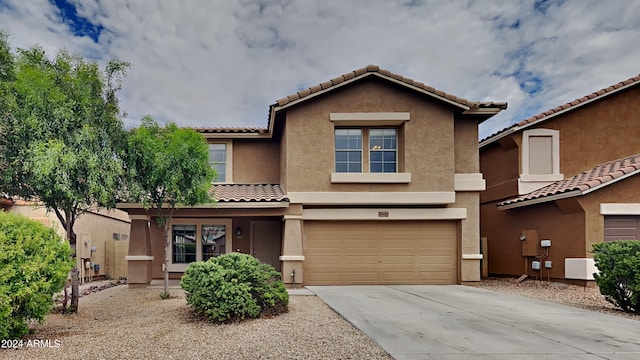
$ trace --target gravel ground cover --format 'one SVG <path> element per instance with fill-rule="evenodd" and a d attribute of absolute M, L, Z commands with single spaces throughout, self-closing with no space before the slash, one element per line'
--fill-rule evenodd
<path fill-rule="evenodd" d="M 181 289 L 172 289 L 172 299 L 160 300 L 158 289 L 129 289 L 125 286 L 115 286 L 89 292 L 81 298 L 79 315 L 50 314 L 42 325 L 34 325 L 34 333 L 24 339 L 21 349 L 0 350 L 0 359 L 75 359 L 84 358 L 107 359 L 328 359 L 392 359 L 380 347 L 334 312 L 315 296 L 291 296 L 288 313 L 276 317 L 251 320 L 239 323 L 216 325 L 195 319 Z M 640 315 L 623 312 L 605 300 L 596 286 L 587 287 L 532 280 L 517 283 L 512 278 L 489 278 L 477 284 L 480 288 L 534 298 L 633 319 L 640 320 Z"/>
<path fill-rule="evenodd" d="M 371 340 L 344 320 L 315 296 L 294 296 L 290 297 L 289 312 L 272 318 L 254 319 L 239 323 L 216 325 L 195 319 L 180 289 L 172 289 L 173 298 L 166 300 L 160 298 L 158 289 L 129 289 L 125 286 L 115 286 L 81 298 L 79 315 L 50 314 L 43 324 L 34 326 L 35 332 L 23 341 L 23 348 L 16 350 L 0 350 L 0 359 L 273 359 L 392 359 L 389 355 Z M 31 347 L 27 346 L 29 339 Z"/>
<path fill-rule="evenodd" d="M 484 288 L 490 290 L 523 296 L 580 308 L 638 320 L 640 320 L 640 314 L 628 313 L 614 307 L 614 305 L 605 300 L 604 296 L 600 294 L 599 288 L 594 284 L 585 287 L 554 282 L 550 282 L 535 280 L 526 280 L 520 283 L 516 283 L 516 279 L 510 278 L 489 278 L 478 283 L 477 287 Z"/>

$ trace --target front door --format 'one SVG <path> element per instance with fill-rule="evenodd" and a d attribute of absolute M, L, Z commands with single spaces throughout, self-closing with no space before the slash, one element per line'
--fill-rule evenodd
<path fill-rule="evenodd" d="M 251 221 L 251 247 L 252 255 L 262 262 L 273 266 L 276 271 L 281 271 L 281 261 L 278 259 L 281 253 L 282 233 L 282 221 Z"/>

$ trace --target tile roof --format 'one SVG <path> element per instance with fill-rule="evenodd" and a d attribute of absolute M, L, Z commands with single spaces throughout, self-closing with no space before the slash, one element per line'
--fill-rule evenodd
<path fill-rule="evenodd" d="M 282 190 L 279 184 L 214 184 L 209 191 L 209 195 L 214 197 L 219 202 L 288 202 L 289 200 Z"/>
<path fill-rule="evenodd" d="M 278 106 L 284 106 L 290 103 L 328 89 L 353 79 L 373 74 L 377 74 L 389 79 L 397 81 L 421 91 L 425 91 L 443 99 L 471 108 L 493 108 L 506 109 L 507 102 L 475 102 L 464 99 L 434 88 L 425 84 L 389 71 L 382 69 L 375 65 L 369 65 L 367 66 L 342 75 L 330 80 L 280 99 L 273 105 Z"/>
<path fill-rule="evenodd" d="M 213 128 L 195 127 L 190 128 L 201 133 L 231 133 L 235 134 L 244 133 L 254 133 L 261 134 L 268 133 L 269 130 L 266 128 L 260 128 L 250 127 L 246 128 L 236 127 L 229 127 Z"/>
<path fill-rule="evenodd" d="M 503 129 L 481 140 L 481 142 L 487 142 L 492 138 L 505 132 L 510 129 L 526 127 L 534 123 L 544 121 L 568 110 L 572 110 L 592 101 L 600 99 L 610 95 L 630 86 L 640 84 L 640 75 L 638 75 L 591 93 L 582 97 L 566 103 L 523 120 L 517 123 Z"/>
<path fill-rule="evenodd" d="M 597 166 L 592 169 L 585 171 L 570 178 L 558 181 L 542 188 L 523 195 L 506 200 L 497 205 L 501 207 L 522 203 L 520 206 L 527 206 L 528 202 L 537 203 L 551 201 L 551 196 L 564 194 L 568 197 L 582 195 L 598 189 L 598 188 L 612 184 L 624 177 L 635 175 L 640 172 L 640 154 L 604 163 Z"/>

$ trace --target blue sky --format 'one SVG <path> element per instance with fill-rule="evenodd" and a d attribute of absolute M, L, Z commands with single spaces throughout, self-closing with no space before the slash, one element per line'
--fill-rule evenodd
<path fill-rule="evenodd" d="M 0 27 L 8 31 L 13 47 L 26 47 L 39 43 L 52 57 L 61 47 L 104 64 L 113 57 L 133 63 L 119 96 L 128 126 L 135 126 L 146 113 L 162 122 L 173 121 L 182 126 L 227 127 L 265 127 L 269 106 L 277 99 L 369 64 L 374 64 L 456 95 L 477 101 L 508 101 L 509 109 L 481 125 L 481 138 L 518 121 L 640 73 L 640 0 L 545 0 L 450 0 L 212 0 L 153 1 L 141 0 L 0 0 Z"/>

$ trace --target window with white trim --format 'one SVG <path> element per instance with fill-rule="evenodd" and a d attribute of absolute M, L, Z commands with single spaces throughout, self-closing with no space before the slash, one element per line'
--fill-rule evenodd
<path fill-rule="evenodd" d="M 349 173 L 362 171 L 362 129 L 335 129 L 335 166 L 336 172 L 347 172 Z"/>
<path fill-rule="evenodd" d="M 394 128 L 386 128 L 382 129 L 369 129 L 369 148 L 370 172 L 375 173 L 393 173 L 397 172 L 397 130 Z"/>
<path fill-rule="evenodd" d="M 219 183 L 232 183 L 233 181 L 232 171 L 233 167 L 232 165 L 233 143 L 231 140 L 215 140 L 209 144 L 209 162 L 212 168 L 216 171 L 217 175 L 214 182 Z"/>
<path fill-rule="evenodd" d="M 521 159 L 521 172 L 519 180 L 519 194 L 525 194 L 543 187 L 553 182 L 561 180 L 565 177 L 560 172 L 560 150 L 559 131 L 551 129 L 532 129 L 523 131 L 522 136 Z"/>
<path fill-rule="evenodd" d="M 217 174 L 216 182 L 226 182 L 226 144 L 222 143 L 215 143 L 213 144 L 209 144 L 209 161 L 210 165 L 214 168 Z"/>
<path fill-rule="evenodd" d="M 335 128 L 335 171 L 338 173 L 359 173 L 363 172 L 378 173 L 396 173 L 398 168 L 397 163 L 398 161 L 397 156 L 398 152 L 397 145 L 397 128 Z M 364 144 L 368 144 L 367 149 L 362 148 Z"/>

